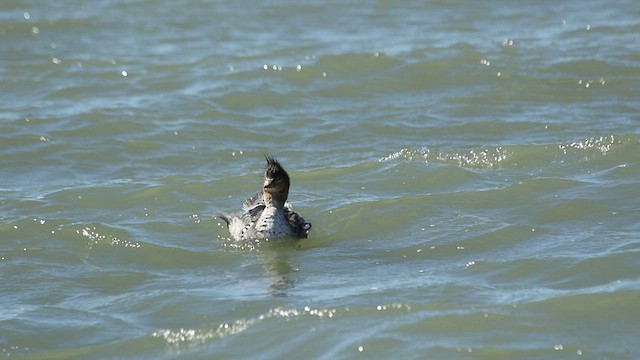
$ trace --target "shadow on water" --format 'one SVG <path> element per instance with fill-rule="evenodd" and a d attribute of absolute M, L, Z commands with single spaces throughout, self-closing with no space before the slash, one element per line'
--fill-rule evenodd
<path fill-rule="evenodd" d="M 294 276 L 298 269 L 291 264 L 295 262 L 296 249 L 299 240 L 293 239 L 281 239 L 276 241 L 269 241 L 261 243 L 259 247 L 256 247 L 256 253 L 260 263 L 268 276 L 272 278 L 267 291 L 270 296 L 279 297 L 288 297 L 290 291 L 295 288 L 296 281 Z"/>
<path fill-rule="evenodd" d="M 266 292 L 271 296 L 278 297 L 284 297 L 289 296 L 289 292 L 295 287 L 295 283 L 294 274 L 299 270 L 295 265 L 297 256 L 296 255 L 298 249 L 302 247 L 301 240 L 289 238 L 285 239 L 266 240 L 256 241 L 236 241 L 232 239 L 223 237 L 218 238 L 223 241 L 222 247 L 238 251 L 247 251 L 255 254 L 258 262 L 264 270 L 266 275 L 272 279 Z"/>
<path fill-rule="evenodd" d="M 292 267 L 290 262 L 291 258 L 289 249 L 270 249 L 266 250 L 262 250 L 257 253 L 260 261 L 267 275 L 273 278 L 268 288 L 268 294 L 275 297 L 284 297 L 289 296 L 289 291 L 293 289 L 295 286 L 296 281 L 293 276 L 296 270 Z"/>

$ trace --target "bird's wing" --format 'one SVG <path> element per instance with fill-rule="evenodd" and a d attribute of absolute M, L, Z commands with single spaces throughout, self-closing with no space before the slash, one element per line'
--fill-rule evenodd
<path fill-rule="evenodd" d="M 301 238 L 307 238 L 308 233 L 312 226 L 310 222 L 305 221 L 305 219 L 298 213 L 294 211 L 289 203 L 285 203 L 285 216 L 291 228 L 294 232 L 296 237 Z"/>
<path fill-rule="evenodd" d="M 264 205 L 264 200 L 263 196 L 261 192 L 259 192 L 254 196 L 245 200 L 242 205 L 243 211 L 247 211 L 257 205 Z"/>

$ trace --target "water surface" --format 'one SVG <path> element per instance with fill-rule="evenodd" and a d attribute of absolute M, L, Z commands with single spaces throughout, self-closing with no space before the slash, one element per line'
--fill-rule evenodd
<path fill-rule="evenodd" d="M 545 1 L 522 5 L 498 0 L 478 2 L 409 1 L 265 2 L 154 1 L 46 2 L 8 0 L 0 3 L 0 293 L 0 348 L 4 357 L 25 359 L 122 358 L 292 358 L 344 359 L 359 358 L 529 359 L 552 358 L 629 359 L 639 357 L 640 309 L 639 219 L 640 161 L 640 5 L 633 1 Z M 256 247 L 232 242 L 214 213 L 235 210 L 259 188 L 265 153 L 278 157 L 292 177 L 291 202 L 314 225 L 308 240 L 271 242 Z"/>

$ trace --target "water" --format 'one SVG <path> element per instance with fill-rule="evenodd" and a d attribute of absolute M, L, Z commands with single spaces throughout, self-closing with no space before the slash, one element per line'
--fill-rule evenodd
<path fill-rule="evenodd" d="M 265 2 L 154 1 L 48 2 L 4 0 L 0 5 L 0 293 L 0 348 L 4 357 L 25 359 L 122 358 L 292 358 L 345 359 L 356 358 L 530 359 L 551 358 L 631 359 L 640 357 L 639 181 L 640 177 L 640 5 L 634 1 L 547 1 L 524 4 L 495 0 L 480 2 L 409 1 Z M 308 240 L 262 244 L 258 249 L 232 242 L 214 212 L 235 210 L 259 188 L 264 154 L 276 155 L 292 177 L 291 202 L 314 225 Z"/>

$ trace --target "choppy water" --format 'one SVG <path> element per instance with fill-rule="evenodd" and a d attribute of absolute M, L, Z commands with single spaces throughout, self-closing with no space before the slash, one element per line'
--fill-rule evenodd
<path fill-rule="evenodd" d="M 191 1 L 3 1 L 0 7 L 0 349 L 4 357 L 28 359 L 117 358 L 322 358 L 538 359 L 543 358 L 631 359 L 640 357 L 640 129 L 640 3 L 633 1 L 449 2 L 441 1 L 245 2 Z M 277 156 L 292 176 L 291 203 L 314 224 L 309 239 L 296 243 L 269 243 L 254 249 L 231 242 L 213 213 L 238 209 L 242 200 L 258 190 L 265 153 Z"/>

